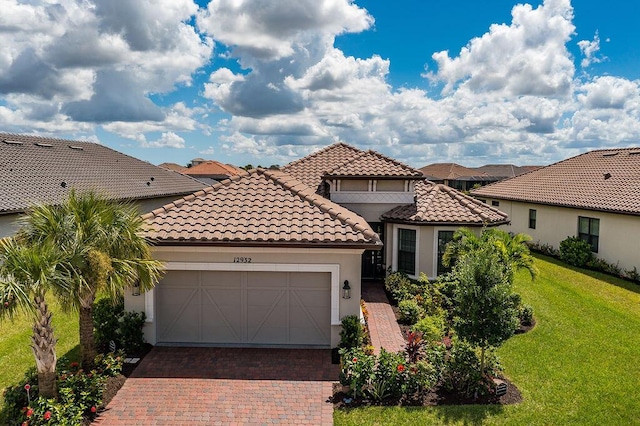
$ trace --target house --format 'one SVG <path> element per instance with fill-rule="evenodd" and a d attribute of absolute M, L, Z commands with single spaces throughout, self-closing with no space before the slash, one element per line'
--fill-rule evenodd
<path fill-rule="evenodd" d="M 165 162 L 160 164 L 157 166 L 165 169 L 170 170 L 177 172 L 182 172 L 182 170 L 186 168 L 185 167 L 179 164 L 171 162 Z"/>
<path fill-rule="evenodd" d="M 73 189 L 80 191 L 91 190 L 114 199 L 135 201 L 142 212 L 148 212 L 175 199 L 203 188 L 203 184 L 194 179 L 153 165 L 126 155 L 99 144 L 85 141 L 75 141 L 28 135 L 0 133 L 0 237 L 12 234 L 16 231 L 16 219 L 31 206 L 37 203 L 54 204 L 62 202 Z"/>
<path fill-rule="evenodd" d="M 167 273 L 154 289 L 141 295 L 126 294 L 126 309 L 146 312 L 145 338 L 153 344 L 310 347 L 336 347 L 340 340 L 341 318 L 347 315 L 360 315 L 361 280 L 368 278 L 381 278 L 387 266 L 417 277 L 421 271 L 435 277 L 439 255 L 438 246 L 460 226 L 495 226 L 507 222 L 506 214 L 448 187 L 425 181 L 419 171 L 373 151 L 363 151 L 342 143 L 337 143 L 276 170 L 257 169 L 237 175 L 148 213 L 144 217 L 150 227 L 149 236 L 155 240 L 154 256 L 166 263 Z"/>
<path fill-rule="evenodd" d="M 519 175 L 539 168 L 539 166 L 517 166 L 509 164 L 500 164 L 486 165 L 475 168 L 468 168 L 455 163 L 433 163 L 420 169 L 426 178 L 431 181 L 437 183 L 441 183 L 462 191 L 468 191 L 478 185 L 483 186 L 498 181 Z"/>
<path fill-rule="evenodd" d="M 637 241 L 632 237 L 640 234 L 640 148 L 597 150 L 585 153 L 504 181 L 499 182 L 471 191 L 472 195 L 508 213 L 511 221 L 504 229 L 517 233 L 523 232 L 532 236 L 533 241 L 559 248 L 560 242 L 570 236 L 578 236 L 591 244 L 594 254 L 610 263 L 619 263 L 620 267 L 629 270 L 640 266 L 640 258 Z"/>
<path fill-rule="evenodd" d="M 192 177 L 206 184 L 210 185 L 217 182 L 243 173 L 243 170 L 234 166 L 229 164 L 225 164 L 212 160 L 204 160 L 188 168 L 184 168 L 179 172 Z"/>

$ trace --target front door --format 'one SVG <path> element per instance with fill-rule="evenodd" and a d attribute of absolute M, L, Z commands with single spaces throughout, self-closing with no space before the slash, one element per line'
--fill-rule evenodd
<path fill-rule="evenodd" d="M 380 279 L 384 277 L 384 258 L 383 253 L 384 249 L 379 250 L 365 250 L 362 257 L 362 279 Z M 378 234 L 382 242 L 384 243 L 384 224 L 380 222 L 371 222 L 369 224 L 374 231 Z"/>

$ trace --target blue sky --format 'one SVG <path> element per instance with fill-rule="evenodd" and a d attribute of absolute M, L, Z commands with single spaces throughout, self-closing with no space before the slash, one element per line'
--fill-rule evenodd
<path fill-rule="evenodd" d="M 418 167 L 434 162 L 457 162 L 470 167 L 489 163 L 546 164 L 595 148 L 640 145 L 640 30 L 635 22 L 640 13 L 637 1 L 549 0 L 522 3 L 507 0 L 479 1 L 280 0 L 148 1 L 108 0 L 47 2 L 0 0 L 0 131 L 93 140 L 152 163 L 171 162 L 187 164 L 191 158 L 202 157 L 237 164 L 284 164 L 337 141 L 381 152 Z"/>

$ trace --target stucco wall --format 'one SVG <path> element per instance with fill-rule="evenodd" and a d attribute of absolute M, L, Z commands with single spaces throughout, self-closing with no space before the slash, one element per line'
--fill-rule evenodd
<path fill-rule="evenodd" d="M 570 236 L 576 236 L 578 228 L 578 217 L 581 216 L 600 219 L 599 242 L 599 248 L 597 256 L 611 263 L 619 262 L 619 266 L 625 269 L 633 269 L 634 266 L 640 268 L 640 254 L 638 238 L 640 234 L 640 217 L 634 216 L 552 206 L 511 201 L 499 200 L 501 210 L 509 214 L 512 223 L 501 227 L 507 231 L 517 233 L 525 233 L 531 235 L 534 241 L 549 244 L 558 249 L 560 242 Z M 536 229 L 529 229 L 529 209 L 536 209 Z M 491 204 L 492 199 L 487 199 L 487 203 Z"/>
<path fill-rule="evenodd" d="M 218 263 L 233 263 L 234 257 L 251 257 L 251 264 L 330 264 L 339 266 L 339 283 L 340 287 L 339 308 L 339 318 L 349 315 L 360 315 L 361 275 L 361 258 L 363 250 L 359 249 L 314 249 L 260 248 L 198 247 L 154 247 L 154 258 L 169 262 Z M 125 308 L 130 311 L 145 311 L 145 301 L 150 300 L 148 295 L 132 296 L 130 291 L 125 296 Z M 149 321 L 144 328 L 146 340 L 151 343 L 155 343 L 155 324 Z M 331 347 L 337 346 L 340 339 L 339 334 L 341 328 L 339 322 L 331 326 Z M 341 292 L 342 283 L 348 279 L 352 292 L 352 298 L 343 300 Z"/>
<path fill-rule="evenodd" d="M 19 218 L 19 214 L 10 214 L 6 215 L 0 215 L 0 238 L 7 236 L 12 235 L 16 232 L 17 228 L 15 221 Z"/>

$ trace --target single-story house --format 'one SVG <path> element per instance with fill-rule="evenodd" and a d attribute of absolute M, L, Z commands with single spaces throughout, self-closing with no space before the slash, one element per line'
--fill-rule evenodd
<path fill-rule="evenodd" d="M 100 144 L 84 141 L 75 141 L 37 136 L 0 133 L 0 237 L 13 234 L 16 229 L 16 219 L 31 206 L 37 203 L 54 204 L 62 202 L 73 188 L 78 191 L 91 190 L 114 199 L 135 201 L 142 212 L 148 212 L 175 199 L 203 188 L 204 184 L 192 178 L 159 167 L 118 152 Z"/>
<path fill-rule="evenodd" d="M 425 178 L 435 183 L 441 183 L 462 191 L 468 191 L 478 185 L 482 186 L 522 174 L 539 168 L 539 166 L 517 166 L 510 164 L 494 164 L 486 165 L 474 168 L 467 167 L 454 163 L 434 163 L 420 168 Z"/>
<path fill-rule="evenodd" d="M 155 256 L 166 263 L 166 274 L 154 289 L 142 295 L 126 294 L 126 309 L 146 312 L 145 337 L 151 344 L 258 346 L 293 346 L 334 347 L 339 343 L 340 319 L 347 315 L 360 315 L 361 280 L 368 278 L 382 278 L 387 266 L 416 277 L 422 272 L 435 276 L 443 242 L 458 226 L 495 226 L 507 222 L 507 215 L 453 189 L 426 181 L 419 171 L 373 151 L 363 151 L 342 143 L 338 143 L 287 165 L 280 170 L 254 170 L 231 178 L 157 209 L 144 216 L 150 228 L 149 235 L 156 241 Z"/>
<path fill-rule="evenodd" d="M 212 160 L 204 160 L 183 169 L 179 172 L 189 176 L 190 176 L 206 184 L 210 185 L 215 183 L 243 173 L 243 170 L 232 165 Z"/>
<path fill-rule="evenodd" d="M 590 243 L 594 254 L 610 263 L 617 264 L 628 271 L 640 266 L 640 254 L 635 236 L 640 234 L 640 148 L 594 150 L 516 177 L 473 190 L 471 194 L 482 201 L 496 206 L 509 215 L 511 221 L 504 229 L 517 233 L 526 233 L 532 236 L 534 242 L 550 245 L 558 250 L 560 242 L 570 236 L 577 236 Z"/>

